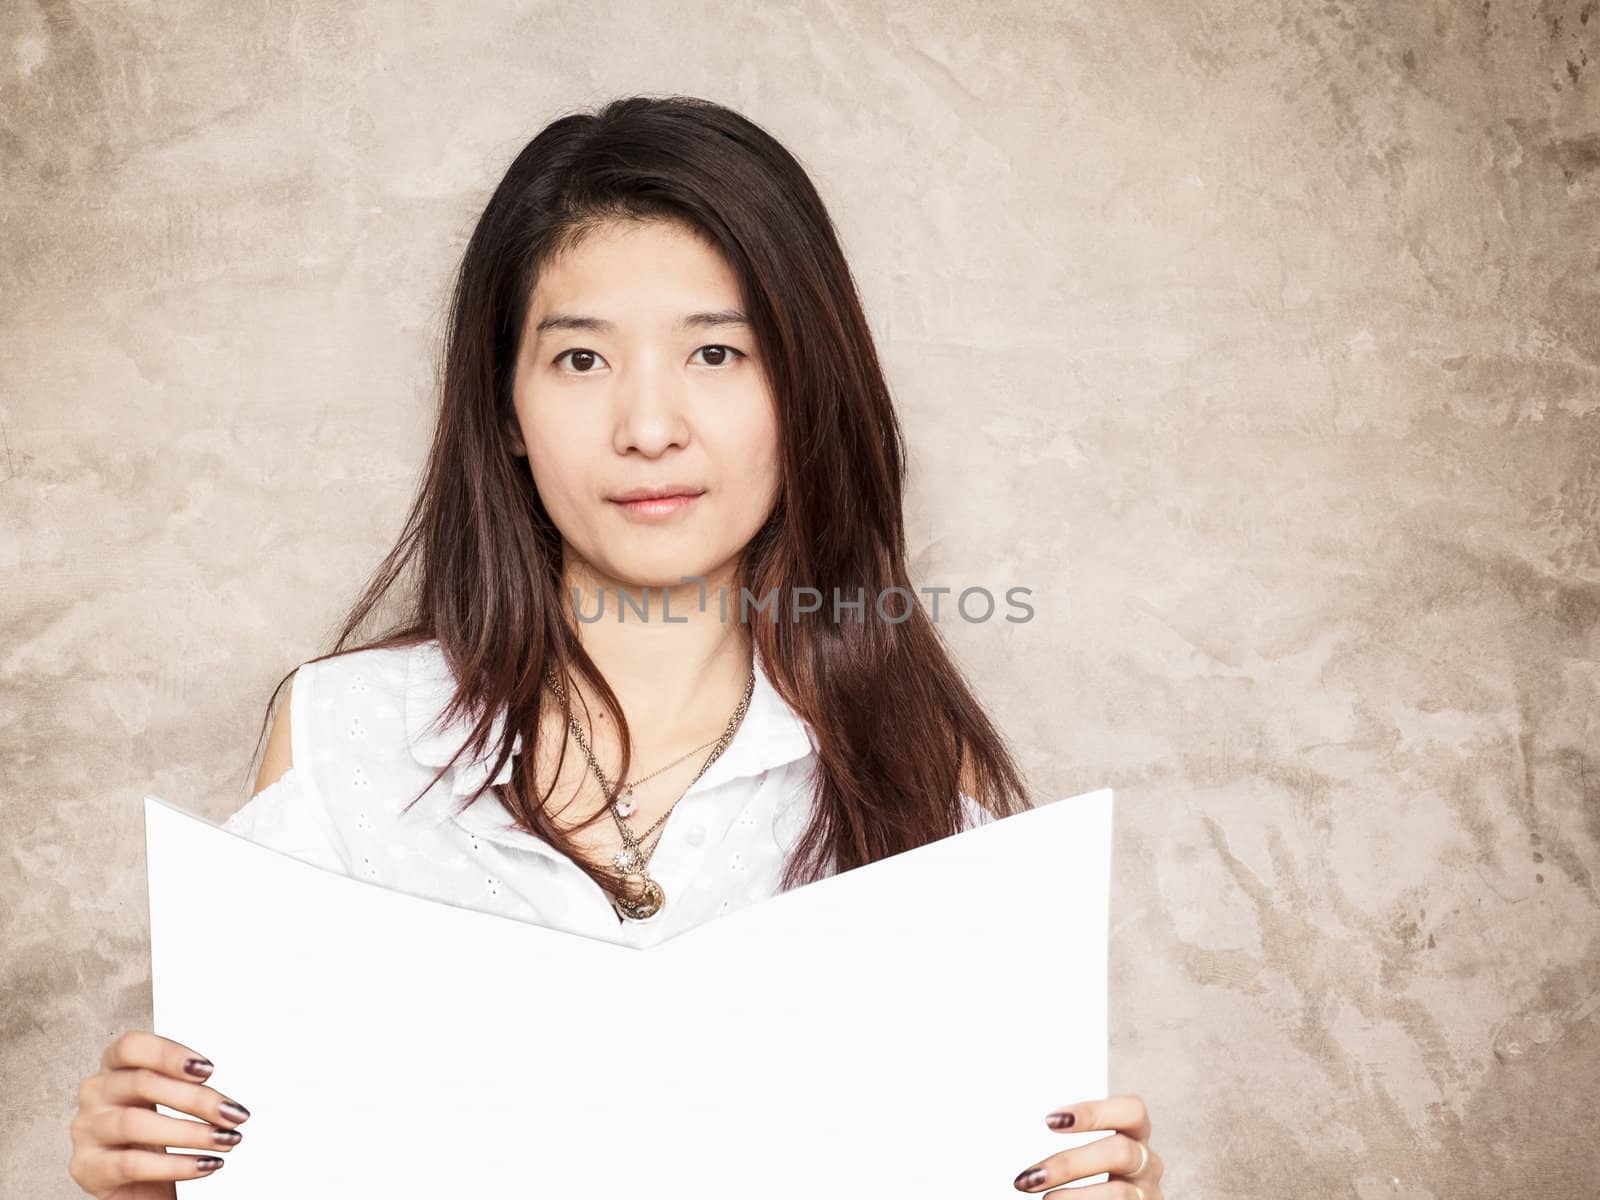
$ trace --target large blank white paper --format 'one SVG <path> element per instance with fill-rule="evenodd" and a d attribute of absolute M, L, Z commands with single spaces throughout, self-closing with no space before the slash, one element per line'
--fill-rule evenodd
<path fill-rule="evenodd" d="M 1047 1154 L 1110 1135 L 1053 1133 L 1042 1118 L 1060 1104 L 1107 1095 L 1107 953 L 1112 791 L 1109 787 L 1030 810 L 756 903 L 641 950 L 405 894 L 308 865 L 149 796 L 145 798 L 155 1031 L 200 1050 L 217 1064 L 210 1085 L 251 1108 L 243 1141 L 216 1175 L 180 1184 L 181 1193 L 227 1200 L 297 1197 L 532 1197 L 547 1200 L 626 1194 L 661 1200 L 816 1200 L 820 1197 L 912 1196 L 949 1200 L 1015 1197 L 1014 1174 Z"/>

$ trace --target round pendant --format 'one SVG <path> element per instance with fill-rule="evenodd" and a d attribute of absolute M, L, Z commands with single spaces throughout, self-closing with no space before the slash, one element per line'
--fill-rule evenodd
<path fill-rule="evenodd" d="M 638 895 L 625 898 L 617 903 L 616 907 L 624 916 L 636 919 L 644 919 L 654 915 L 663 907 L 665 898 L 664 892 L 659 883 L 645 874 L 632 873 L 626 878 L 629 886 L 642 885 L 642 889 Z"/>

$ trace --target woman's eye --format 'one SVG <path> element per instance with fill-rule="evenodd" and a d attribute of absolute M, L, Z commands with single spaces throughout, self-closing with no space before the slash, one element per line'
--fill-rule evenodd
<path fill-rule="evenodd" d="M 579 348 L 575 348 L 564 351 L 555 357 L 553 364 L 560 364 L 564 360 L 570 359 L 570 365 L 573 373 L 591 373 L 597 361 L 603 363 L 604 359 L 595 351 Z M 730 360 L 729 356 L 746 357 L 744 352 L 733 347 L 719 344 L 714 344 L 700 347 L 695 351 L 696 355 L 705 354 L 709 356 L 704 365 L 719 367 L 726 365 Z"/>
<path fill-rule="evenodd" d="M 589 373 L 594 364 L 595 360 L 603 361 L 597 353 L 593 351 L 579 348 L 575 348 L 561 353 L 554 358 L 554 363 L 559 364 L 564 359 L 571 355 L 576 373 Z"/>
<path fill-rule="evenodd" d="M 727 355 L 733 355 L 741 358 L 745 357 L 743 352 L 733 347 L 724 345 L 707 345 L 699 348 L 695 353 L 711 352 L 716 356 L 706 364 L 714 367 L 724 365 L 728 360 Z"/>

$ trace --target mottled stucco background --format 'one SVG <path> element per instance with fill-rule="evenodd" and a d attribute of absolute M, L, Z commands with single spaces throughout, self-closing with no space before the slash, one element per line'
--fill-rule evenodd
<path fill-rule="evenodd" d="M 116 1032 L 150 1022 L 141 802 L 146 790 L 220 819 L 244 801 L 263 705 L 278 676 L 316 652 L 397 529 L 423 455 L 446 282 L 487 193 L 522 144 L 555 115 L 629 92 L 689 92 L 724 101 L 771 128 L 814 173 L 847 242 L 912 443 L 915 569 L 925 586 L 1033 587 L 1034 622 L 943 625 L 1045 800 L 1111 784 L 1118 794 L 1112 942 L 1112 1088 L 1146 1097 L 1170 1197 L 1589 1197 L 1600 1193 L 1600 531 L 1600 13 L 1595 2 L 890 4 L 634 5 L 13 2 L 0 7 L 0 566 L 0 862 L 0 1134 L 6 1196 L 63 1199 L 76 1087 Z"/>

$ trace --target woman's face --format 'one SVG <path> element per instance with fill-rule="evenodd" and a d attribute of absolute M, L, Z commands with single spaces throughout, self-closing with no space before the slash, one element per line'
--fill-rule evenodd
<path fill-rule="evenodd" d="M 566 543 L 565 554 L 599 583 L 630 588 L 680 586 L 682 575 L 722 581 L 776 502 L 779 478 L 776 411 L 734 273 L 717 250 L 683 227 L 663 221 L 607 223 L 545 266 L 532 295 L 514 377 L 515 453 L 526 455 L 539 496 Z M 693 493 L 695 498 L 629 506 L 620 499 L 634 490 L 663 488 Z"/>

